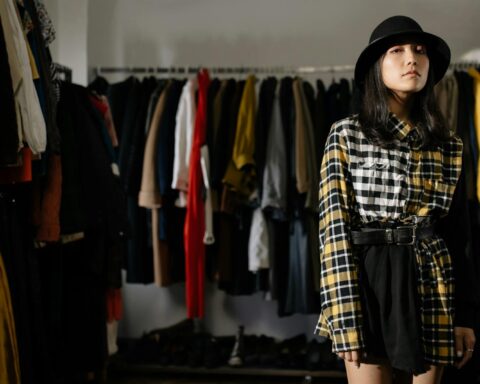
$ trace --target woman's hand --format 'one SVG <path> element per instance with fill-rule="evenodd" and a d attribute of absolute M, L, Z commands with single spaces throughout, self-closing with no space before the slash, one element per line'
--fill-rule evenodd
<path fill-rule="evenodd" d="M 455 365 L 458 369 L 462 368 L 472 357 L 476 341 L 475 336 L 473 329 L 469 328 L 461 327 L 454 327 L 455 341 L 455 349 L 457 357 L 460 360 L 455 363 Z"/>
<path fill-rule="evenodd" d="M 361 354 L 361 350 L 353 350 L 351 351 L 339 352 L 337 353 L 338 357 L 344 360 L 349 362 L 353 362 L 355 366 L 360 367 Z"/>

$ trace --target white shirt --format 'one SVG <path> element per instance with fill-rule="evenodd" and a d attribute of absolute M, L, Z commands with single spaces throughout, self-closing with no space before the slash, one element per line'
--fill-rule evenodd
<path fill-rule="evenodd" d="M 39 100 L 34 86 L 32 72 L 26 39 L 13 0 L 2 0 L 0 3 L 0 17 L 6 43 L 6 47 L 11 73 L 17 113 L 17 121 L 19 129 L 19 142 L 21 147 L 24 139 L 34 154 L 44 152 L 46 147 L 46 127 Z"/>
<path fill-rule="evenodd" d="M 267 269 L 270 267 L 269 258 L 269 240 L 267 223 L 261 208 L 259 206 L 253 213 L 252 222 L 250 230 L 248 249 L 249 267 L 249 271 L 254 272 L 258 271 L 261 269 Z"/>
<path fill-rule="evenodd" d="M 180 98 L 176 116 L 175 136 L 174 159 L 172 184 L 172 188 L 185 192 L 188 191 L 189 163 L 193 139 L 196 111 L 195 93 L 198 86 L 196 78 L 188 80 L 184 86 Z M 177 206 L 186 206 L 186 199 L 182 199 L 182 196 L 176 203 Z"/>

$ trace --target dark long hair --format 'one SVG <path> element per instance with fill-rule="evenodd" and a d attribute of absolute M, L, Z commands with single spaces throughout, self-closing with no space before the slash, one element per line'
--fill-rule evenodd
<path fill-rule="evenodd" d="M 359 113 L 359 120 L 364 134 L 369 140 L 378 145 L 383 147 L 387 147 L 395 141 L 392 133 L 386 129 L 388 122 L 390 113 L 387 100 L 391 92 L 385 85 L 382 78 L 380 63 L 382 62 L 380 57 L 367 71 L 363 85 Z M 417 127 L 422 145 L 425 146 L 438 145 L 450 138 L 453 134 L 447 127 L 445 120 L 439 110 L 434 94 L 434 82 L 432 74 L 432 67 L 430 66 L 426 84 L 423 89 L 414 95 L 413 102 L 410 113 L 410 121 Z"/>

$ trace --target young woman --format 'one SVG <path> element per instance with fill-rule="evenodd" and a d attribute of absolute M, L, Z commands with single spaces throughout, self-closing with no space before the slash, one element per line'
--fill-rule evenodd
<path fill-rule="evenodd" d="M 461 171 L 462 143 L 456 135 L 448 130 L 435 104 L 433 86 L 444 76 L 450 61 L 450 49 L 441 38 L 425 32 L 412 18 L 395 16 L 381 22 L 372 33 L 369 44 L 360 55 L 355 68 L 355 80 L 361 91 L 362 102 L 359 114 L 337 122 L 333 125 L 327 140 L 321 171 L 320 194 L 320 213 L 321 289 L 322 309 L 315 333 L 332 339 L 334 352 L 344 359 L 349 383 L 364 383 L 369 384 L 399 382 L 440 383 L 443 365 L 454 364 L 461 368 L 471 357 L 476 339 L 470 325 L 455 312 L 454 269 L 455 259 L 450 256 L 444 241 L 435 231 L 436 221 L 448 213 Z"/>

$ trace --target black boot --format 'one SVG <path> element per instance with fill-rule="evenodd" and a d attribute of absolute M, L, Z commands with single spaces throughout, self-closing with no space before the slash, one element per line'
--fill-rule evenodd
<path fill-rule="evenodd" d="M 160 341 L 163 336 L 168 335 L 182 335 L 189 334 L 193 333 L 194 329 L 194 323 L 193 319 L 185 319 L 181 321 L 170 326 L 158 329 L 153 330 L 148 333 L 148 337 L 156 341 Z"/>
<path fill-rule="evenodd" d="M 244 362 L 244 327 L 239 325 L 234 346 L 228 362 L 229 365 L 233 367 L 238 367 L 243 366 Z"/>

